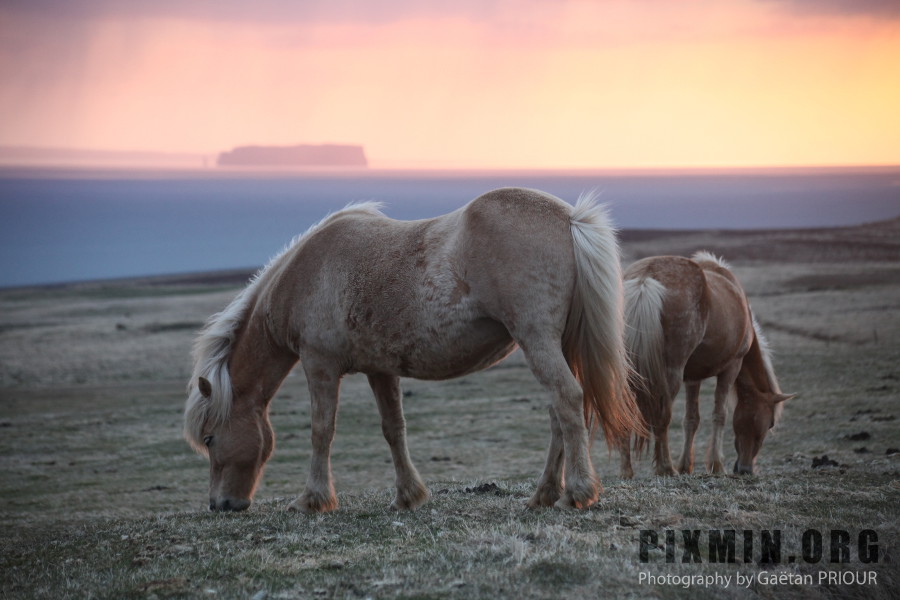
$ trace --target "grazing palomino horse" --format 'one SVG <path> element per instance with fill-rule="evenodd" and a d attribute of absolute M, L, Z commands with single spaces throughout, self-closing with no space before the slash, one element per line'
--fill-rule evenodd
<path fill-rule="evenodd" d="M 752 474 L 765 437 L 780 416 L 783 402 L 794 396 L 782 394 L 775 376 L 766 342 L 753 316 L 743 289 L 724 261 L 707 252 L 698 252 L 691 259 L 675 256 L 649 257 L 636 262 L 625 271 L 626 345 L 639 378 L 633 386 L 643 415 L 655 438 L 654 458 L 657 475 L 675 475 L 668 443 L 668 430 L 672 414 L 672 405 L 683 380 L 685 385 L 684 446 L 678 468 L 681 473 L 692 473 L 694 460 L 693 442 L 699 423 L 699 393 L 702 380 L 716 377 L 712 436 L 706 459 L 708 473 L 722 473 L 724 461 L 722 448 L 727 399 L 736 394 L 733 422 L 737 457 L 734 473 Z M 622 475 L 633 477 L 629 446 L 627 442 L 622 448 Z M 636 447 L 642 448 L 646 439 L 637 439 Z"/>
<path fill-rule="evenodd" d="M 395 509 L 414 509 L 430 496 L 409 456 L 399 381 L 401 376 L 436 380 L 464 375 L 491 366 L 520 346 L 534 375 L 551 394 L 551 438 L 545 467 L 529 506 L 586 507 L 596 502 L 601 488 L 589 455 L 589 430 L 599 421 L 611 446 L 644 427 L 628 384 L 629 368 L 625 349 L 622 283 L 617 242 L 603 208 L 582 196 L 574 208 L 549 195 L 526 189 L 500 189 L 483 195 L 457 211 L 433 219 L 405 222 L 388 219 L 372 203 L 350 206 L 315 225 L 266 266 L 223 312 L 212 316 L 194 344 L 194 365 L 185 412 L 185 438 L 210 461 L 210 510 L 242 510 L 248 508 L 264 467 L 275 445 L 268 414 L 270 400 L 298 359 L 306 374 L 311 400 L 312 458 L 305 492 L 290 505 L 293 510 L 322 513 L 338 507 L 329 463 L 342 375 L 357 372 L 368 375 L 396 472 Z"/>

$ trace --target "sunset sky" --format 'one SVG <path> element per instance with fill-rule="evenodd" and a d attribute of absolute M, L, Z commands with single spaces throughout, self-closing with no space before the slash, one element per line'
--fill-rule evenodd
<path fill-rule="evenodd" d="M 214 154 L 240 144 L 362 143 L 373 167 L 476 168 L 609 168 L 900 164 L 900 3 L 895 0 L 454 0 L 357 0 L 2 0 L 0 8 L 0 145 Z"/>

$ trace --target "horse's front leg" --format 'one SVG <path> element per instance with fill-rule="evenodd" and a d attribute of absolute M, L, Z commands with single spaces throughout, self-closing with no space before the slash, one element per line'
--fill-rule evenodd
<path fill-rule="evenodd" d="M 685 386 L 686 402 L 685 413 L 683 421 L 684 435 L 684 444 L 679 464 L 679 472 L 683 474 L 691 474 L 694 464 L 694 443 L 695 437 L 700 421 L 699 410 L 700 382 L 686 382 Z"/>
<path fill-rule="evenodd" d="M 399 382 L 399 377 L 387 375 L 378 374 L 367 376 L 370 386 L 374 393 L 382 421 L 382 432 L 390 448 L 395 469 L 397 494 L 391 507 L 400 510 L 412 510 L 427 501 L 430 495 L 418 472 L 410 459 L 406 437 L 406 428 Z"/>
<path fill-rule="evenodd" d="M 553 506 L 561 497 L 564 487 L 564 448 L 562 431 L 553 406 L 549 408 L 551 429 L 551 439 L 547 454 L 545 468 L 538 482 L 536 491 L 526 505 L 530 508 L 536 508 Z"/>
<path fill-rule="evenodd" d="M 728 400 L 729 396 L 735 393 L 734 384 L 741 366 L 741 360 L 734 362 L 718 375 L 714 397 L 715 401 L 713 412 L 713 430 L 707 453 L 706 462 L 707 472 L 714 474 L 725 474 L 723 444 Z"/>
<path fill-rule="evenodd" d="M 337 509 L 338 503 L 333 483 L 330 460 L 330 454 L 335 432 L 337 411 L 339 400 L 340 376 L 324 368 L 316 368 L 311 361 L 304 364 L 311 400 L 311 410 L 312 452 L 310 468 L 306 488 L 302 494 L 289 505 L 289 510 L 311 513 L 328 512 Z"/>

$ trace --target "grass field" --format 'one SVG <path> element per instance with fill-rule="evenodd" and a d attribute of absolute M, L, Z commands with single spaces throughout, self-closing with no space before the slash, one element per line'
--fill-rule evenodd
<path fill-rule="evenodd" d="M 488 371 L 448 382 L 403 381 L 411 453 L 434 497 L 413 513 L 391 512 L 393 470 L 371 394 L 362 375 L 345 378 L 333 462 L 341 509 L 329 515 L 306 516 L 285 511 L 305 482 L 310 452 L 308 400 L 302 370 L 296 369 L 272 402 L 272 418 L 279 441 L 252 509 L 242 514 L 207 513 L 207 464 L 181 440 L 181 421 L 192 339 L 205 318 L 229 302 L 246 274 L 151 279 L 0 291 L 0 598 L 339 598 L 774 597 L 895 598 L 900 587 L 900 221 L 847 229 L 767 232 L 623 232 L 623 250 L 627 262 L 646 255 L 714 250 L 732 263 L 769 338 L 783 390 L 801 394 L 786 405 L 783 420 L 762 450 L 757 477 L 692 475 L 657 479 L 645 459 L 632 480 L 618 478 L 618 457 L 609 455 L 601 439 L 594 447 L 594 461 L 606 490 L 599 503 L 587 512 L 529 511 L 524 507 L 542 467 L 549 434 L 546 398 L 518 354 Z M 704 386 L 697 454 L 702 459 L 709 431 L 712 385 Z M 720 548 L 709 541 L 735 530 L 734 562 L 720 562 Z M 672 450 L 680 451 L 682 401 L 676 403 Z M 726 459 L 735 459 L 730 430 L 726 436 Z M 773 556 L 775 535 L 780 536 L 780 556 Z"/>

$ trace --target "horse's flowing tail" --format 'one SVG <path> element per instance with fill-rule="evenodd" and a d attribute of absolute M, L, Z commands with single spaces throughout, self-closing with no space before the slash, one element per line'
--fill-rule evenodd
<path fill-rule="evenodd" d="M 663 403 L 668 402 L 668 380 L 664 355 L 664 339 L 661 320 L 661 315 L 666 289 L 659 281 L 649 277 L 641 277 L 624 281 L 625 315 L 625 344 L 630 358 L 638 376 L 636 384 L 641 390 L 637 395 L 639 407 L 644 418 L 652 424 L 665 407 Z M 636 441 L 637 450 L 642 450 L 645 438 L 639 437 Z"/>
<path fill-rule="evenodd" d="M 612 448 L 627 440 L 632 433 L 646 434 L 646 430 L 629 383 L 631 371 L 624 343 L 624 318 L 622 280 L 619 253 L 615 232 L 609 221 L 605 208 L 597 204 L 593 194 L 580 196 L 571 214 L 571 233 L 573 241 L 576 267 L 576 284 L 563 338 L 563 349 L 568 363 L 583 389 L 585 417 L 591 428 L 599 421 L 603 429 L 608 446 Z"/>

